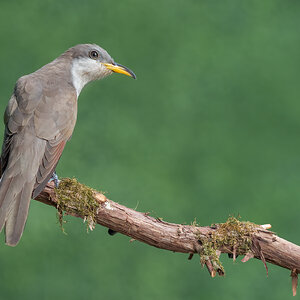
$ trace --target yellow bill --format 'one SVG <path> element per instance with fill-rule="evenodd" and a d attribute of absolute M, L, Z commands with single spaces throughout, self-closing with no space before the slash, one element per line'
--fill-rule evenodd
<path fill-rule="evenodd" d="M 124 74 L 133 78 L 136 79 L 136 75 L 128 68 L 119 64 L 115 63 L 111 64 L 112 63 L 103 63 L 104 66 L 108 69 L 116 73 Z"/>

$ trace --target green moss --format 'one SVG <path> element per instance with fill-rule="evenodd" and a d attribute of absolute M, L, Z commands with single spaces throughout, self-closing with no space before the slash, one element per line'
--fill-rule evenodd
<path fill-rule="evenodd" d="M 253 223 L 249 222 L 245 222 L 241 221 L 236 218 L 231 216 L 225 223 L 213 224 L 211 227 L 215 229 L 209 236 L 198 236 L 199 243 L 201 244 L 200 257 L 202 266 L 207 260 L 211 261 L 216 271 L 220 270 L 224 272 L 224 269 L 219 259 L 219 256 L 217 252 L 220 249 L 226 249 L 230 253 L 234 252 L 240 255 L 244 255 L 251 250 L 252 240 L 252 236 L 256 231 L 257 225 Z"/>
<path fill-rule="evenodd" d="M 80 183 L 76 179 L 64 178 L 60 181 L 59 187 L 55 189 L 57 199 L 57 203 L 58 217 L 61 227 L 64 233 L 63 224 L 63 212 L 70 213 L 70 214 L 75 213 L 83 217 L 86 222 L 87 226 L 87 230 L 91 230 L 94 228 L 96 221 L 95 219 L 100 205 L 94 198 L 94 190 Z"/>

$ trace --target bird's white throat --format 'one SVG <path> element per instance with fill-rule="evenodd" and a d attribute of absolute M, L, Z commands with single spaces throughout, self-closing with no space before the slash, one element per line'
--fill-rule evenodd
<path fill-rule="evenodd" d="M 110 74 L 111 72 L 100 62 L 99 61 L 88 58 L 78 58 L 80 59 L 75 59 L 73 60 L 71 69 L 72 81 L 73 85 L 76 90 L 77 94 L 77 98 L 78 97 L 83 87 L 88 83 L 94 80 L 100 79 Z"/>

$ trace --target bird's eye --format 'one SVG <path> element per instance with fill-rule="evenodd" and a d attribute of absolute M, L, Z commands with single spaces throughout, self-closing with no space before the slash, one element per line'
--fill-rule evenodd
<path fill-rule="evenodd" d="M 89 55 L 91 57 L 89 58 L 96 59 L 97 59 L 99 55 L 97 51 L 93 50 L 92 50 Z"/>

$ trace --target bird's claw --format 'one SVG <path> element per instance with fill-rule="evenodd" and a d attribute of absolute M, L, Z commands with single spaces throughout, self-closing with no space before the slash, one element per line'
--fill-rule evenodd
<path fill-rule="evenodd" d="M 48 182 L 49 182 L 53 181 L 55 185 L 56 188 L 60 187 L 59 186 L 60 181 L 57 174 L 55 173 L 57 172 L 53 172 L 52 176 L 49 180 Z"/>

